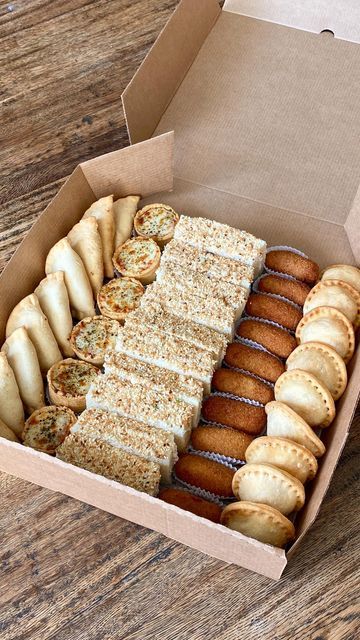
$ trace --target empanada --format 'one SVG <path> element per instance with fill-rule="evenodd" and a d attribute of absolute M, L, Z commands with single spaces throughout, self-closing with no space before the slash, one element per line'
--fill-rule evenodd
<path fill-rule="evenodd" d="M 354 352 L 355 344 L 355 338 L 353 326 L 346 316 L 340 311 L 331 307 L 320 307 L 311 311 L 304 316 L 299 323 L 296 330 L 296 337 L 299 343 L 316 342 L 320 342 L 328 345 L 337 351 L 346 363 L 350 360 Z"/>
<path fill-rule="evenodd" d="M 64 274 L 61 270 L 47 275 L 39 284 L 34 292 L 38 299 L 42 310 L 46 316 L 61 351 L 66 356 L 72 356 L 74 353 L 69 339 L 73 326 L 69 298 L 65 282 Z"/>
<path fill-rule="evenodd" d="M 347 383 L 347 370 L 344 361 L 338 353 L 332 348 L 325 344 L 318 342 L 309 342 L 300 345 L 291 353 L 286 362 L 286 366 L 288 370 L 299 369 L 306 371 L 317 377 L 329 390 L 335 401 L 339 399 L 345 390 Z"/>
<path fill-rule="evenodd" d="M 0 437 L 1 437 L 14 442 L 19 442 L 19 440 L 13 430 L 11 429 L 0 419 Z"/>
<path fill-rule="evenodd" d="M 64 271 L 65 283 L 67 289 L 73 316 L 78 319 L 95 315 L 95 311 L 92 290 L 84 265 L 80 257 L 72 248 L 67 238 L 63 238 L 54 245 L 46 258 L 45 271 L 47 275 L 59 271 Z"/>
<path fill-rule="evenodd" d="M 328 389 L 320 382 L 318 378 L 307 372 L 299 369 L 295 369 L 291 371 L 287 371 L 280 376 L 275 384 L 275 399 L 289 406 L 297 413 L 312 427 L 319 427 L 324 428 L 329 426 L 335 417 L 335 406 L 334 401 Z"/>
<path fill-rule="evenodd" d="M 100 199 L 92 204 L 88 210 L 84 213 L 83 218 L 94 217 L 98 223 L 98 228 L 101 239 L 104 270 L 105 277 L 114 278 L 114 271 L 112 261 L 112 257 L 114 250 L 115 230 L 115 226 L 113 208 L 113 196 L 109 195 Z"/>
<path fill-rule="evenodd" d="M 326 268 L 322 274 L 321 280 L 331 280 L 335 279 L 349 284 L 358 291 L 360 292 L 360 269 L 354 266 L 350 265 L 343 265 L 332 265 Z"/>
<path fill-rule="evenodd" d="M 312 288 L 305 301 L 303 310 L 305 314 L 318 307 L 332 307 L 337 309 L 343 313 L 356 328 L 360 325 L 360 293 L 349 284 L 338 280 L 332 280 L 321 280 L 316 286 Z"/>
<path fill-rule="evenodd" d="M 39 302 L 35 294 L 30 294 L 18 303 L 11 313 L 7 322 L 6 329 L 6 335 L 7 339 L 18 327 L 25 327 L 29 337 L 35 348 L 39 362 L 41 371 L 43 375 L 47 373 L 48 369 L 56 362 L 61 360 L 62 356 L 54 335 L 50 327 L 49 321 L 41 309 Z"/>
<path fill-rule="evenodd" d="M 283 470 L 269 464 L 251 463 L 243 466 L 235 472 L 232 482 L 232 487 L 234 494 L 238 499 L 257 503 L 266 504 L 280 511 L 283 515 L 287 515 L 293 512 L 301 509 L 305 501 L 305 493 L 303 485 L 299 480 Z"/>
<path fill-rule="evenodd" d="M 265 408 L 267 416 L 267 436 L 277 436 L 285 438 L 301 444 L 314 454 L 315 457 L 321 457 L 325 452 L 325 447 L 323 443 L 314 432 L 312 428 L 305 422 L 305 420 L 288 406 L 278 401 L 274 401 L 267 404 Z"/>
<path fill-rule="evenodd" d="M 18 387 L 16 381 L 14 373 L 10 365 L 4 352 L 0 352 L 0 418 L 16 435 L 21 436 L 24 425 L 24 411 Z"/>
<path fill-rule="evenodd" d="M 42 408 L 45 404 L 44 386 L 39 363 L 36 350 L 28 335 L 27 330 L 23 327 L 19 327 L 8 337 L 1 350 L 6 354 L 9 363 L 14 373 L 22 401 L 24 403 L 26 411 L 30 414 L 36 409 Z"/>
<path fill-rule="evenodd" d="M 98 228 L 98 223 L 95 217 L 91 216 L 81 220 L 72 228 L 67 237 L 70 244 L 82 260 L 94 294 L 95 299 L 103 283 L 104 277 L 104 269 L 102 247 L 102 243 Z"/>
<path fill-rule="evenodd" d="M 129 196 L 116 200 L 113 204 L 113 210 L 115 226 L 115 249 L 126 242 L 131 236 L 133 228 L 135 215 L 137 210 L 137 206 L 141 197 L 137 195 L 129 195 Z"/>
<path fill-rule="evenodd" d="M 247 463 L 263 463 L 273 465 L 289 473 L 304 484 L 308 480 L 312 480 L 317 471 L 318 465 L 315 456 L 304 446 L 281 437 L 264 436 L 254 439 L 247 448 L 245 458 Z"/>
<path fill-rule="evenodd" d="M 291 521 L 284 516 L 277 510 L 267 505 L 245 501 L 231 503 L 225 507 L 221 515 L 221 524 L 244 535 L 255 539 L 263 543 L 282 548 L 295 537 L 295 528 Z"/>

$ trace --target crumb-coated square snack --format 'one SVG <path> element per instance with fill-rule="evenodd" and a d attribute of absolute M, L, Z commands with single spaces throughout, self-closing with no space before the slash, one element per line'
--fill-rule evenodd
<path fill-rule="evenodd" d="M 205 399 L 202 409 L 202 413 L 205 420 L 217 423 L 243 431 L 251 435 L 259 435 L 263 430 L 266 423 L 266 416 L 264 407 L 260 406 L 255 406 L 249 403 L 217 395 L 211 395 Z"/>
<path fill-rule="evenodd" d="M 286 359 L 295 348 L 297 344 L 295 337 L 286 329 L 275 326 L 268 321 L 263 320 L 259 318 L 245 318 L 240 323 L 236 330 L 236 335 L 241 338 L 251 340 L 259 344 L 278 357 Z"/>
<path fill-rule="evenodd" d="M 235 342 L 228 345 L 225 355 L 224 361 L 231 367 L 242 369 L 260 377 L 270 382 L 275 382 L 280 375 L 285 371 L 285 367 L 282 361 L 273 355 L 265 351 L 237 342 Z"/>
<path fill-rule="evenodd" d="M 256 401 L 264 405 L 274 399 L 274 394 L 272 386 L 262 381 L 251 375 L 240 371 L 236 371 L 226 368 L 219 368 L 214 373 L 212 380 L 212 388 L 213 390 Z"/>

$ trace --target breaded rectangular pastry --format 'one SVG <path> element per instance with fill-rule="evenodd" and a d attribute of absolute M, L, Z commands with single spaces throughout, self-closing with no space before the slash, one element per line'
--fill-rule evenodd
<path fill-rule="evenodd" d="M 218 299 L 236 311 L 236 320 L 242 315 L 248 296 L 248 291 L 242 287 L 218 280 L 211 279 L 206 276 L 187 269 L 177 264 L 165 264 L 161 263 L 156 275 L 156 281 L 173 289 L 188 293 L 189 297 L 194 294 L 207 299 L 211 298 Z"/>
<path fill-rule="evenodd" d="M 142 458 L 118 448 L 112 446 L 101 440 L 95 440 L 85 439 L 77 434 L 70 434 L 57 449 L 56 456 L 63 461 L 82 468 L 151 495 L 156 496 L 159 490 L 160 474 L 160 468 L 159 464 Z"/>
<path fill-rule="evenodd" d="M 245 231 L 240 230 L 218 222 L 204 218 L 193 218 L 182 215 L 178 223 L 175 228 L 174 237 L 175 239 L 206 251 L 239 261 L 254 267 L 255 275 L 258 275 L 262 271 L 265 259 L 266 249 L 266 242 Z"/>
<path fill-rule="evenodd" d="M 83 439 L 93 441 L 100 440 L 108 444 L 160 465 L 161 478 L 166 483 L 170 483 L 172 470 L 177 458 L 177 449 L 173 434 L 131 419 L 122 417 L 116 414 L 97 409 L 86 409 L 78 418 L 71 430 L 71 434 L 76 434 Z"/>
<path fill-rule="evenodd" d="M 183 242 L 173 239 L 166 246 L 162 254 L 161 261 L 161 265 L 174 264 L 181 265 L 186 271 L 190 270 L 214 279 L 230 283 L 237 286 L 242 286 L 249 291 L 251 283 L 254 279 L 254 271 L 253 267 L 244 263 L 199 249 Z"/>
<path fill-rule="evenodd" d="M 211 328 L 223 334 L 229 339 L 233 339 L 236 315 L 234 310 L 219 299 L 212 297 L 206 298 L 198 296 L 190 289 L 184 291 L 176 289 L 165 283 L 154 282 L 151 286 L 147 288 L 141 299 L 141 306 L 145 306 L 150 302 L 158 302 L 166 310 L 177 316 Z"/>
<path fill-rule="evenodd" d="M 203 386 L 201 381 L 189 376 L 179 374 L 159 366 L 141 361 L 128 355 L 116 352 L 111 352 L 106 355 L 104 366 L 105 373 L 117 376 L 121 379 L 136 384 L 148 387 L 155 390 L 168 394 L 192 406 L 194 414 L 193 420 L 194 426 L 197 424 L 200 413 L 201 405 L 203 394 Z"/>
<path fill-rule="evenodd" d="M 116 345 L 116 351 L 133 357 L 145 362 L 156 365 L 177 373 L 190 376 L 202 382 L 206 393 L 210 391 L 211 378 L 216 365 L 216 361 L 211 353 L 193 345 L 186 341 L 148 326 L 141 326 L 133 328 L 127 326 L 119 329 Z"/>
<path fill-rule="evenodd" d="M 152 327 L 167 334 L 172 335 L 198 347 L 212 353 L 219 365 L 224 357 L 228 341 L 224 335 L 213 329 L 200 325 L 195 322 L 181 318 L 167 311 L 158 302 L 149 302 L 144 306 L 140 307 L 130 314 L 125 322 L 125 326 L 135 329 L 144 325 Z"/>
<path fill-rule="evenodd" d="M 121 380 L 117 376 L 109 375 L 98 376 L 96 383 L 91 386 L 86 397 L 87 408 L 94 408 L 115 413 L 123 417 L 133 419 L 174 434 L 176 443 L 180 451 L 184 449 L 188 442 L 193 421 L 193 408 L 184 402 L 169 395 L 149 388 Z"/>

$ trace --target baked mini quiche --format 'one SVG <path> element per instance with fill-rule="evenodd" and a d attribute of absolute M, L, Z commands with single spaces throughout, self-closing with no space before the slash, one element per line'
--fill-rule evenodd
<path fill-rule="evenodd" d="M 103 316 L 117 320 L 123 323 L 128 313 L 134 310 L 139 306 L 141 297 L 144 293 L 144 288 L 140 281 L 134 278 L 125 277 L 121 278 L 116 278 L 110 281 L 102 287 L 97 297 L 97 301 L 100 312 Z"/>
<path fill-rule="evenodd" d="M 86 406 L 86 395 L 90 386 L 101 373 L 98 368 L 84 361 L 68 358 L 57 363 L 50 368 L 47 374 L 48 387 L 49 397 L 52 404 L 68 407 L 76 412 L 80 412 L 84 410 Z"/>
<path fill-rule="evenodd" d="M 136 233 L 140 236 L 148 238 L 152 238 L 162 246 L 171 240 L 174 234 L 175 227 L 179 220 L 179 215 L 168 205 L 158 203 L 154 203 L 144 207 L 136 213 L 134 221 L 134 226 Z"/>
<path fill-rule="evenodd" d="M 115 347 L 115 343 L 119 328 L 119 323 L 115 320 L 100 315 L 92 317 L 85 318 L 75 325 L 71 333 L 70 340 L 71 345 L 75 353 L 81 360 L 97 366 L 102 366 L 107 352 Z"/>
<path fill-rule="evenodd" d="M 116 271 L 122 276 L 136 278 L 143 284 L 148 284 L 154 281 L 156 272 L 159 266 L 161 254 L 159 247 L 155 241 L 151 238 L 135 237 L 130 239 L 116 249 L 113 258 L 113 264 Z"/>
<path fill-rule="evenodd" d="M 25 424 L 22 436 L 24 445 L 49 454 L 54 454 L 57 448 L 63 441 L 68 434 L 72 426 L 76 421 L 76 417 L 73 411 L 69 408 L 65 406 L 45 406 L 34 411 L 28 419 Z"/>

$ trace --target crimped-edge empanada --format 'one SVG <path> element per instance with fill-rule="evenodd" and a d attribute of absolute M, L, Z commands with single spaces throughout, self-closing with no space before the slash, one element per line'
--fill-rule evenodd
<path fill-rule="evenodd" d="M 321 280 L 331 280 L 335 279 L 349 284 L 353 287 L 360 292 L 360 269 L 351 265 L 347 265 L 337 264 L 335 265 L 331 265 L 326 268 L 322 274 Z"/>
<path fill-rule="evenodd" d="M 317 471 L 318 465 L 315 456 L 304 446 L 281 437 L 264 436 L 255 439 L 248 445 L 245 455 L 246 463 L 263 463 L 273 465 L 289 473 L 304 484 L 308 480 L 312 480 Z"/>
<path fill-rule="evenodd" d="M 303 485 L 300 481 L 285 471 L 269 464 L 252 463 L 248 463 L 236 471 L 232 483 L 233 492 L 236 497 L 241 500 L 266 504 L 280 511 L 283 515 L 287 515 L 302 508 L 305 501 L 305 493 Z"/>
<path fill-rule="evenodd" d="M 98 223 L 95 217 L 90 216 L 81 220 L 72 228 L 67 237 L 70 244 L 82 260 L 94 294 L 95 299 L 103 283 L 104 277 L 104 269 L 102 247 L 102 243 L 98 228 Z"/>
<path fill-rule="evenodd" d="M 44 386 L 36 350 L 28 335 L 27 330 L 23 327 L 18 327 L 7 339 L 2 347 L 2 351 L 6 354 L 9 363 L 15 375 L 21 398 L 25 406 L 26 411 L 30 414 L 36 409 L 42 408 L 45 404 Z"/>
<path fill-rule="evenodd" d="M 320 342 L 328 345 L 337 351 L 347 364 L 354 352 L 355 344 L 355 338 L 353 326 L 346 316 L 340 310 L 330 307 L 319 307 L 307 313 L 300 321 L 296 330 L 296 337 L 299 343 L 316 342 Z"/>
<path fill-rule="evenodd" d="M 284 516 L 276 509 L 264 504 L 255 503 L 247 501 L 242 501 L 227 505 L 222 512 L 221 517 L 221 524 L 244 535 L 255 539 L 263 543 L 282 548 L 295 537 L 295 528 L 291 521 Z"/>
<path fill-rule="evenodd" d="M 309 373 L 299 369 L 295 369 L 290 371 L 287 371 L 280 376 L 275 384 L 274 392 L 275 394 L 275 399 L 288 405 L 297 413 L 312 427 L 329 427 L 335 416 L 335 406 L 334 401 L 329 391 L 316 377 Z"/>
<path fill-rule="evenodd" d="M 316 286 L 311 289 L 304 303 L 304 314 L 318 307 L 332 307 L 337 309 L 343 313 L 356 328 L 360 325 L 360 292 L 349 284 L 338 280 L 333 280 L 327 279 L 319 281 Z"/>
<path fill-rule="evenodd" d="M 48 274 L 39 284 L 34 292 L 38 299 L 42 310 L 48 319 L 49 323 L 62 353 L 66 356 L 72 356 L 74 352 L 71 346 L 69 338 L 73 327 L 69 298 L 65 282 L 64 272 L 60 271 Z"/>
<path fill-rule="evenodd" d="M 112 261 L 112 257 L 114 250 L 115 226 L 113 208 L 113 196 L 109 195 L 101 198 L 92 204 L 88 210 L 84 213 L 83 218 L 93 217 L 97 219 L 99 233 L 101 238 L 104 269 L 104 273 L 107 278 L 114 278 L 114 271 Z"/>
<path fill-rule="evenodd" d="M 73 316 L 78 319 L 95 315 L 94 301 L 91 286 L 83 263 L 80 257 L 72 248 L 67 238 L 63 238 L 55 244 L 49 252 L 46 259 L 45 270 L 47 275 L 58 271 L 64 271 L 65 283 L 67 289 Z"/>
<path fill-rule="evenodd" d="M 134 220 L 140 198 L 138 195 L 130 195 L 116 200 L 113 204 L 113 210 L 115 225 L 115 249 L 126 242 L 131 236 L 134 224 Z"/>
<path fill-rule="evenodd" d="M 265 409 L 267 416 L 267 436 L 279 436 L 298 443 L 305 447 L 314 454 L 315 457 L 321 457 L 325 452 L 325 447 L 323 443 L 314 432 L 312 428 L 307 424 L 304 419 L 284 403 L 277 401 L 272 401 L 266 405 Z"/>
<path fill-rule="evenodd" d="M 24 411 L 18 387 L 16 381 L 14 373 L 10 365 L 4 352 L 0 352 L 0 419 L 17 435 L 21 436 L 24 425 Z"/>
<path fill-rule="evenodd" d="M 49 368 L 56 362 L 62 359 L 62 356 L 48 320 L 41 308 L 36 294 L 30 294 L 18 303 L 11 313 L 7 322 L 6 329 L 6 335 L 7 339 L 18 327 L 24 327 L 27 331 L 28 335 L 36 350 L 42 374 L 46 374 Z"/>
<path fill-rule="evenodd" d="M 336 351 L 327 345 L 319 342 L 308 342 L 298 346 L 290 355 L 286 362 L 286 366 L 287 370 L 300 369 L 308 372 L 317 377 L 329 390 L 335 401 L 339 399 L 345 390 L 347 383 L 347 370 L 344 361 Z"/>

